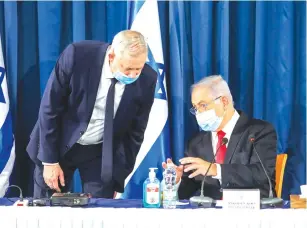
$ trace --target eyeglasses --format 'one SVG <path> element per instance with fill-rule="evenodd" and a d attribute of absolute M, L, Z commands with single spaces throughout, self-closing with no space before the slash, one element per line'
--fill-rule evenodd
<path fill-rule="evenodd" d="M 214 99 L 208 103 L 199 104 L 199 105 L 198 109 L 197 107 L 194 107 L 190 108 L 190 112 L 194 115 L 196 115 L 199 110 L 202 112 L 203 111 L 207 109 L 208 105 L 209 105 L 215 101 L 222 97 L 223 96 L 220 96 Z"/>

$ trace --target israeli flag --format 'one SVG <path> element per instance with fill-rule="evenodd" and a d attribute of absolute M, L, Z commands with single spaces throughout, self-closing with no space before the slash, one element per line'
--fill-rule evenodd
<path fill-rule="evenodd" d="M 7 83 L 2 49 L 1 36 L 0 37 L 0 197 L 4 196 L 7 188 L 9 185 L 9 180 L 13 169 L 15 158 L 15 142 L 12 130 L 12 120 L 10 112 L 10 105 L 9 101 Z"/>
<path fill-rule="evenodd" d="M 131 5 L 128 8 L 128 15 L 130 15 L 128 22 L 131 29 L 142 33 L 147 42 L 149 52 L 147 62 L 158 74 L 158 78 L 156 86 L 154 102 L 150 113 L 147 127 L 145 131 L 144 140 L 136 159 L 136 163 L 132 172 L 125 180 L 125 189 L 123 194 L 117 194 L 116 198 L 120 198 L 133 199 L 142 198 L 142 189 L 143 183 L 148 176 L 150 166 L 158 168 L 157 176 L 160 180 L 162 176 L 162 163 L 169 155 L 169 139 L 168 116 L 168 103 L 167 99 L 166 86 L 164 62 L 162 48 L 161 35 L 157 0 L 147 0 L 145 1 L 139 1 L 127 2 Z"/>

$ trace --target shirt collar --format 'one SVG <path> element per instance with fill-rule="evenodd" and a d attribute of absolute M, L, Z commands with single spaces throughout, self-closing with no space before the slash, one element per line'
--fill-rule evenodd
<path fill-rule="evenodd" d="M 236 124 L 240 116 L 236 110 L 235 111 L 232 117 L 224 127 L 222 130 L 222 131 L 226 133 L 225 137 L 229 139 Z M 218 132 L 212 132 L 213 136 L 216 137 L 217 133 Z"/>

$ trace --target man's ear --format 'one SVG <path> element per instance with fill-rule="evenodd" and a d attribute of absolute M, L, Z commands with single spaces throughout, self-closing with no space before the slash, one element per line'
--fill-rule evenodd
<path fill-rule="evenodd" d="M 109 59 L 109 61 L 113 62 L 113 61 L 115 57 L 114 47 L 113 49 L 112 46 L 108 55 Z"/>
<path fill-rule="evenodd" d="M 224 107 L 227 107 L 229 103 L 229 101 L 228 97 L 224 96 L 223 95 L 221 99 L 222 101 L 223 105 L 224 103 Z"/>

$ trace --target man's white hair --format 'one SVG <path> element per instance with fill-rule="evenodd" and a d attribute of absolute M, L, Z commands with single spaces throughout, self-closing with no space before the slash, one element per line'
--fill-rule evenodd
<path fill-rule="evenodd" d="M 229 87 L 227 83 L 222 77 L 221 75 L 211 75 L 213 76 L 209 76 L 205 77 L 198 82 L 192 85 L 191 88 L 192 90 L 197 87 L 203 87 L 209 89 L 210 93 L 212 99 L 215 99 L 220 96 L 226 96 L 228 99 L 230 104 L 233 104 L 233 100 L 232 95 L 230 91 Z"/>
<path fill-rule="evenodd" d="M 115 55 L 123 56 L 124 54 L 128 54 L 129 56 L 136 57 L 142 54 L 146 54 L 146 56 L 148 51 L 147 48 L 147 44 L 143 35 L 139 32 L 131 30 L 124 30 L 115 35 L 112 42 L 112 48 L 114 49 Z"/>

